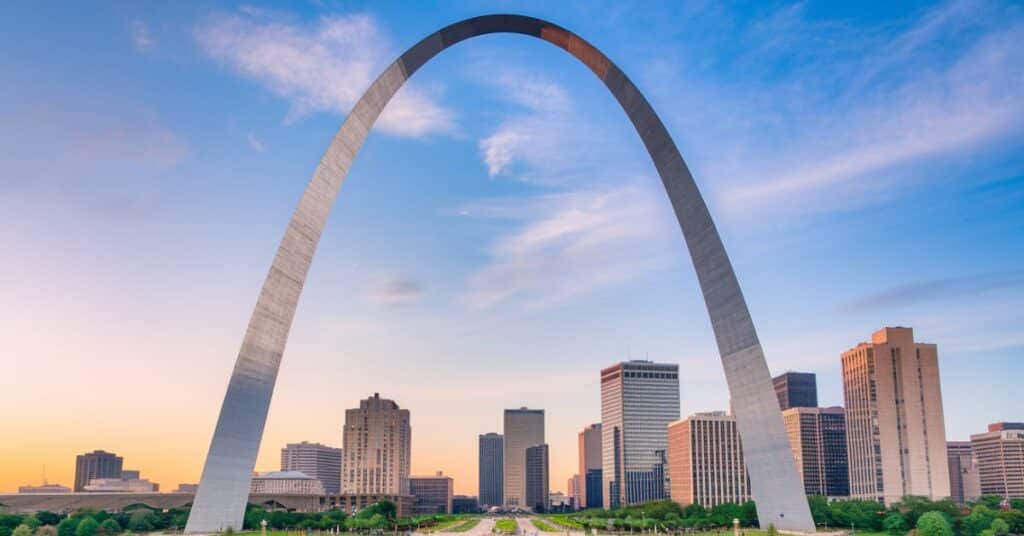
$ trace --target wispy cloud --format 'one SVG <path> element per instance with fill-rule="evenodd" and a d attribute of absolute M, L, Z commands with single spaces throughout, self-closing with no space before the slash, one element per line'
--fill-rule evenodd
<path fill-rule="evenodd" d="M 314 24 L 298 23 L 266 11 L 248 9 L 232 15 L 212 15 L 197 28 L 195 34 L 199 43 L 210 56 L 230 66 L 243 76 L 255 80 L 292 104 L 288 119 L 294 119 L 313 112 L 347 113 L 380 72 L 395 55 L 387 39 L 371 15 L 324 16 Z M 400 136 L 420 137 L 436 133 L 451 133 L 455 129 L 453 112 L 436 102 L 432 96 L 414 87 L 405 86 L 388 105 L 377 123 L 383 131 Z"/>
<path fill-rule="evenodd" d="M 465 207 L 461 212 L 470 217 L 511 221 L 515 226 L 514 230 L 498 238 L 489 248 L 490 262 L 471 277 L 465 300 L 472 307 L 488 307 L 505 301 L 516 300 L 533 307 L 558 303 L 602 286 L 622 281 L 663 265 L 666 261 L 664 242 L 660 240 L 666 228 L 659 224 L 664 208 L 650 192 L 634 186 L 613 189 L 577 191 L 539 196 L 534 198 L 493 200 Z"/>
<path fill-rule="evenodd" d="M 423 298 L 425 291 L 422 283 L 413 279 L 398 277 L 383 278 L 372 284 L 368 297 L 375 304 L 388 307 L 403 307 L 416 304 Z"/>
<path fill-rule="evenodd" d="M 1024 287 L 1024 269 L 1004 272 L 989 273 L 911 283 L 893 287 L 842 306 L 841 310 L 851 312 L 872 311 L 912 305 L 922 302 L 943 299 L 951 299 L 966 295 L 974 296 L 984 293 L 1012 288 Z"/>
<path fill-rule="evenodd" d="M 135 20 L 130 23 L 130 29 L 132 41 L 135 46 L 138 50 L 144 50 L 154 46 L 156 42 L 151 33 L 148 25 L 143 21 L 139 20 Z"/>
<path fill-rule="evenodd" d="M 247 137 L 247 141 L 250 147 L 258 152 L 265 152 L 265 147 L 261 140 L 256 137 L 254 133 L 250 132 Z"/>
<path fill-rule="evenodd" d="M 507 115 L 493 132 L 479 141 L 480 155 L 491 177 L 505 176 L 544 186 L 576 185 L 626 171 L 630 158 L 622 158 L 622 151 L 608 131 L 577 112 L 565 88 L 541 76 L 518 68 L 489 64 L 476 70 L 495 74 L 481 82 L 498 90 L 501 97 L 515 106 L 518 110 Z"/>
<path fill-rule="evenodd" d="M 748 216 L 781 207 L 791 214 L 868 204 L 928 181 L 953 178 L 941 164 L 945 159 L 987 151 L 993 142 L 1011 139 L 1024 129 L 1024 42 L 1024 13 L 995 2 L 964 0 L 939 4 L 912 20 L 875 27 L 849 27 L 833 20 L 823 21 L 810 18 L 798 4 L 737 29 L 737 40 L 744 45 L 733 60 L 720 59 L 715 72 L 702 72 L 703 64 L 687 56 L 654 62 L 645 79 L 663 99 L 672 98 L 664 113 L 675 120 L 676 131 L 703 178 L 713 184 L 715 197 L 734 216 Z"/>

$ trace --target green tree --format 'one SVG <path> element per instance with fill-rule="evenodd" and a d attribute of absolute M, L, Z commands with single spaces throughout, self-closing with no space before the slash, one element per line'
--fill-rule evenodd
<path fill-rule="evenodd" d="M 52 512 L 46 511 L 40 511 L 35 513 L 35 517 L 44 525 L 51 525 L 55 526 L 61 521 L 63 516 Z"/>
<path fill-rule="evenodd" d="M 906 519 L 902 514 L 896 511 L 894 511 L 887 514 L 883 519 L 883 527 L 886 532 L 895 536 L 902 536 L 908 531 L 908 525 Z"/>
<path fill-rule="evenodd" d="M 76 527 L 75 536 L 97 536 L 99 524 L 93 517 L 83 517 Z"/>
<path fill-rule="evenodd" d="M 109 518 L 100 523 L 99 534 L 106 536 L 117 536 L 122 532 L 122 528 L 116 519 Z"/>
<path fill-rule="evenodd" d="M 12 532 L 12 536 L 33 536 L 33 529 L 28 525 L 23 523 L 17 526 Z"/>
<path fill-rule="evenodd" d="M 127 528 L 133 532 L 148 532 L 152 530 L 151 512 L 147 510 L 141 509 L 133 512 L 130 516 Z"/>
<path fill-rule="evenodd" d="M 57 530 L 58 536 L 75 536 L 79 519 L 69 517 L 60 521 L 57 526 Z"/>
<path fill-rule="evenodd" d="M 1000 495 L 988 494 L 990 495 L 983 495 L 976 501 L 976 505 L 977 504 L 983 505 L 990 509 L 995 510 L 999 509 L 1003 499 Z"/>
<path fill-rule="evenodd" d="M 986 506 L 978 503 L 962 521 L 962 531 L 965 536 L 979 536 L 983 530 L 989 529 L 996 516 L 994 512 Z"/>
<path fill-rule="evenodd" d="M 812 517 L 816 525 L 823 526 L 832 523 L 830 506 L 826 497 L 818 495 L 808 496 L 808 504 L 811 511 Z"/>
<path fill-rule="evenodd" d="M 1009 528 L 1010 533 L 1017 534 L 1024 534 L 1024 511 L 1013 509 L 999 512 L 998 517 L 1007 523 Z"/>
<path fill-rule="evenodd" d="M 919 536 L 953 536 L 953 532 L 950 524 L 942 513 L 937 511 L 931 511 L 920 516 L 917 522 L 916 526 Z"/>
<path fill-rule="evenodd" d="M 997 518 L 993 520 L 990 528 L 996 536 L 1006 536 L 1009 532 L 1009 527 L 1008 523 L 1004 519 Z"/>
<path fill-rule="evenodd" d="M 28 515 L 23 518 L 22 523 L 28 527 L 32 532 L 42 524 L 40 520 L 34 515 Z"/>

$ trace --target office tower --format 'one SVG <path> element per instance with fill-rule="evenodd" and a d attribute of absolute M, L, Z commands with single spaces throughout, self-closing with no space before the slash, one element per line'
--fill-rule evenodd
<path fill-rule="evenodd" d="M 576 507 L 582 509 L 603 507 L 602 478 L 602 423 L 595 423 L 583 429 L 578 436 L 579 464 L 579 483 L 577 496 Z"/>
<path fill-rule="evenodd" d="M 665 459 L 667 444 L 667 425 L 680 418 L 678 366 L 673 364 L 660 364 L 647 361 L 626 361 L 601 370 L 602 490 L 603 507 L 609 509 L 663 499 L 668 496 L 665 479 Z"/>
<path fill-rule="evenodd" d="M 1000 423 L 989 424 L 987 433 L 971 435 L 971 447 L 978 465 L 978 471 L 980 479 L 980 492 L 984 495 L 999 495 L 1006 499 L 1024 499 L 1024 423 Z"/>
<path fill-rule="evenodd" d="M 708 508 L 725 503 L 743 503 L 750 499 L 750 486 L 743 455 L 741 442 L 734 417 L 722 411 L 695 414 L 667 426 L 668 440 L 668 464 L 670 476 L 672 500 L 683 506 L 698 504 Z"/>
<path fill-rule="evenodd" d="M 951 495 L 951 499 L 958 504 L 965 504 L 976 501 L 981 496 L 980 477 L 970 441 L 952 441 L 947 443 L 947 450 Z"/>
<path fill-rule="evenodd" d="M 912 328 L 888 327 L 875 332 L 870 343 L 862 343 L 842 354 L 842 360 L 851 496 L 858 499 L 877 500 L 891 505 L 909 494 L 935 499 L 950 497 L 950 491 L 942 397 L 936 344 L 915 343 Z"/>
<path fill-rule="evenodd" d="M 545 443 L 544 436 L 544 410 L 523 408 L 517 409 L 505 409 L 504 414 L 503 466 L 503 496 L 505 507 L 527 507 L 526 486 L 526 452 L 527 448 Z"/>
<path fill-rule="evenodd" d="M 318 443 L 311 443 L 304 441 L 300 443 L 290 443 L 281 449 L 281 471 L 298 471 L 318 480 L 322 483 L 326 492 L 332 494 L 340 494 L 341 484 L 342 449 L 328 446 Z"/>
<path fill-rule="evenodd" d="M 796 407 L 818 407 L 817 397 L 816 378 L 815 373 L 787 372 L 773 378 L 773 383 L 781 410 L 785 410 Z"/>
<path fill-rule="evenodd" d="M 478 487 L 478 502 L 484 508 L 503 505 L 503 474 L 504 470 L 503 457 L 503 435 L 495 433 L 487 433 L 479 436 Z"/>
<path fill-rule="evenodd" d="M 849 493 L 849 484 L 845 413 L 842 407 L 815 408 L 803 407 L 794 407 L 783 411 L 783 418 L 793 453 L 804 484 L 805 494 L 810 495 L 819 495 L 829 497 L 847 497 Z"/>
<path fill-rule="evenodd" d="M 253 477 L 250 486 L 250 493 L 255 494 L 309 495 L 325 495 L 325 490 L 320 480 L 299 471 L 264 472 Z"/>
<path fill-rule="evenodd" d="M 575 474 L 567 479 L 567 490 L 566 494 L 568 498 L 569 505 L 574 508 L 579 508 L 580 502 L 580 494 L 581 480 L 579 474 Z"/>
<path fill-rule="evenodd" d="M 392 400 L 380 398 L 379 393 L 374 393 L 373 397 L 360 401 L 360 407 L 346 410 L 345 422 L 343 433 L 342 494 L 384 494 L 409 495 L 408 481 L 411 460 L 411 431 L 409 410 L 402 409 Z"/>
<path fill-rule="evenodd" d="M 410 494 L 414 496 L 412 511 L 413 515 L 426 514 L 453 514 L 453 496 L 454 487 L 452 478 L 439 471 L 433 476 L 411 476 L 409 480 Z"/>
<path fill-rule="evenodd" d="M 547 443 L 526 448 L 525 454 L 525 506 L 534 512 L 546 512 L 549 507 L 549 451 Z"/>
<path fill-rule="evenodd" d="M 76 457 L 76 465 L 74 491 L 83 492 L 92 479 L 120 479 L 122 474 L 123 458 L 112 453 L 100 450 L 89 453 L 81 454 Z"/>

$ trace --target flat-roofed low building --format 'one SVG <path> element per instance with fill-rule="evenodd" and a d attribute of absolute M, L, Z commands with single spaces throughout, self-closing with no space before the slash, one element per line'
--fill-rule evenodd
<path fill-rule="evenodd" d="M 722 411 L 695 414 L 670 424 L 668 428 L 668 461 L 671 499 L 684 507 L 694 503 L 708 508 L 727 503 L 743 503 L 750 500 L 750 486 L 743 455 L 742 446 L 734 417 Z"/>
<path fill-rule="evenodd" d="M 452 509 L 454 514 L 475 513 L 480 512 L 480 506 L 477 497 L 473 496 L 459 495 L 454 495 L 452 502 Z"/>
<path fill-rule="evenodd" d="M 44 481 L 42 485 L 37 486 L 31 485 L 20 486 L 18 489 L 18 494 L 40 494 L 63 493 L 70 493 L 72 490 L 68 487 L 57 484 L 50 484 Z"/>
<path fill-rule="evenodd" d="M 325 495 L 325 491 L 321 482 L 317 479 L 298 471 L 276 471 L 256 475 L 251 479 L 250 494 L 282 494 L 305 495 Z"/>
<path fill-rule="evenodd" d="M 990 424 L 987 433 L 971 435 L 971 445 L 978 467 L 981 495 L 998 495 L 1006 499 L 1024 499 L 1024 423 L 1001 423 Z"/>
<path fill-rule="evenodd" d="M 427 476 L 409 476 L 409 484 L 410 492 L 413 497 L 412 511 L 413 515 L 424 514 L 449 514 L 453 513 L 453 494 L 454 487 L 453 480 L 450 476 L 446 476 L 439 470 L 435 475 Z"/>

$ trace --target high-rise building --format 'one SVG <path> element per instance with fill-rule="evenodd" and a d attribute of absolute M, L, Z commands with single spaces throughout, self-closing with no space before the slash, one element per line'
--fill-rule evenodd
<path fill-rule="evenodd" d="M 973 452 L 971 441 L 952 441 L 947 443 L 947 450 L 951 495 L 951 499 L 958 504 L 964 504 L 975 501 L 981 496 L 980 477 L 976 461 Z"/>
<path fill-rule="evenodd" d="M 816 383 L 816 377 L 815 373 L 795 372 L 787 372 L 773 378 L 774 387 L 781 409 L 785 410 L 796 407 L 818 407 L 818 401 Z"/>
<path fill-rule="evenodd" d="M 76 457 L 76 465 L 74 491 L 79 492 L 84 491 L 86 486 L 94 479 L 120 479 L 122 475 L 123 463 L 123 458 L 115 454 L 101 450 L 97 450 L 90 453 L 81 454 Z"/>
<path fill-rule="evenodd" d="M 579 466 L 579 485 L 576 500 L 576 507 L 581 509 L 590 508 L 603 508 L 602 479 L 602 423 L 595 423 L 583 429 L 578 436 Z"/>
<path fill-rule="evenodd" d="M 343 433 L 342 494 L 382 494 L 409 495 L 408 479 L 411 461 L 411 435 L 410 414 L 408 410 L 402 409 L 392 400 L 381 398 L 377 392 L 370 398 L 360 401 L 360 408 L 347 409 Z"/>
<path fill-rule="evenodd" d="M 568 498 L 569 504 L 573 508 L 579 508 L 580 503 L 581 485 L 581 479 L 579 474 L 575 474 L 567 479 L 567 491 L 566 493 Z"/>
<path fill-rule="evenodd" d="M 849 493 L 848 463 L 846 437 L 845 413 L 842 407 L 815 408 L 809 407 L 794 407 L 783 411 L 783 417 L 792 450 L 803 481 L 806 494 L 830 497 L 847 497 Z"/>
<path fill-rule="evenodd" d="M 281 471 L 297 471 L 305 474 L 320 481 L 327 493 L 338 494 L 341 490 L 341 481 L 342 449 L 328 446 L 318 443 L 311 443 L 304 441 L 300 443 L 289 443 L 281 451 Z"/>
<path fill-rule="evenodd" d="M 503 475 L 504 471 L 503 456 L 503 435 L 495 433 L 488 433 L 479 435 L 478 486 L 478 502 L 484 508 L 503 505 Z"/>
<path fill-rule="evenodd" d="M 999 495 L 1007 499 L 1024 499 L 1024 423 L 1000 423 L 989 424 L 987 433 L 971 435 L 971 447 L 978 465 L 978 471 L 980 478 L 980 493 L 986 495 Z"/>
<path fill-rule="evenodd" d="M 508 507 L 527 507 L 526 486 L 526 451 L 529 447 L 544 444 L 544 410 L 523 408 L 517 409 L 505 409 L 504 414 L 503 464 L 503 495 L 504 505 Z"/>
<path fill-rule="evenodd" d="M 626 361 L 601 370 L 602 490 L 603 507 L 609 509 L 663 499 L 668 496 L 665 470 L 667 442 L 667 425 L 680 417 L 678 366 L 673 364 L 661 364 L 648 361 Z"/>
<path fill-rule="evenodd" d="M 454 489 L 453 480 L 450 476 L 446 476 L 439 470 L 435 475 L 427 476 L 411 476 L 409 480 L 410 492 L 414 497 L 412 508 L 412 513 L 416 515 L 423 514 L 453 514 L 453 501 Z"/>
<path fill-rule="evenodd" d="M 548 510 L 549 504 L 550 481 L 549 476 L 549 451 L 547 443 L 526 448 L 525 454 L 525 506 L 534 512 L 544 512 Z"/>
<path fill-rule="evenodd" d="M 672 500 L 683 506 L 698 504 L 708 508 L 725 503 L 743 503 L 750 499 L 750 486 L 743 455 L 741 442 L 734 417 L 722 411 L 695 414 L 667 426 L 668 440 L 668 464 L 670 476 Z"/>
<path fill-rule="evenodd" d="M 875 332 L 870 343 L 862 343 L 842 354 L 842 360 L 851 496 L 858 499 L 876 500 L 889 504 L 897 502 L 909 494 L 937 499 L 950 496 L 943 407 L 936 344 L 914 343 L 912 328 L 888 327 Z"/>
<path fill-rule="evenodd" d="M 317 479 L 298 471 L 277 471 L 262 473 L 253 477 L 250 486 L 250 494 L 278 494 L 301 495 L 325 495 L 325 490 L 321 482 Z"/>

